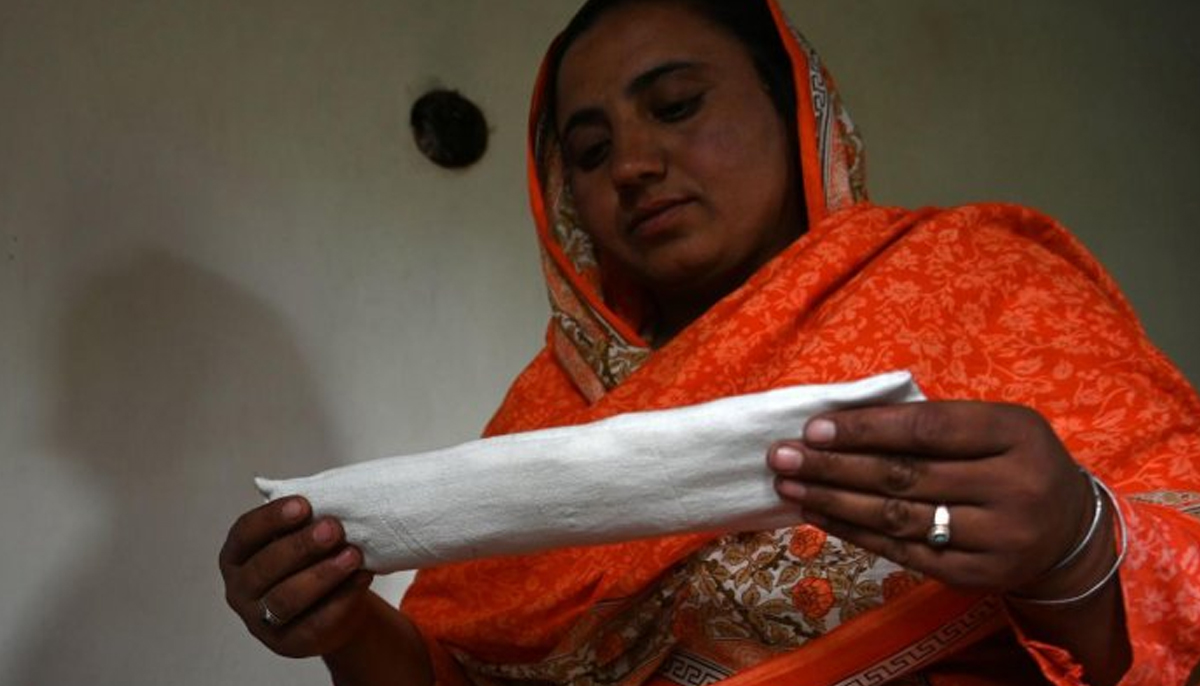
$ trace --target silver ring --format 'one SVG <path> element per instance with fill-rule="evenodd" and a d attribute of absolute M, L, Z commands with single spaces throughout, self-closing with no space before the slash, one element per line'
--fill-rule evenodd
<path fill-rule="evenodd" d="M 926 540 L 931 547 L 938 548 L 945 548 L 951 541 L 950 512 L 947 506 L 943 504 L 939 504 L 935 507 L 933 522 L 926 535 Z"/>
<path fill-rule="evenodd" d="M 260 611 L 260 620 L 266 625 L 277 628 L 284 625 L 286 621 L 271 611 L 264 598 L 260 598 L 257 603 Z"/>

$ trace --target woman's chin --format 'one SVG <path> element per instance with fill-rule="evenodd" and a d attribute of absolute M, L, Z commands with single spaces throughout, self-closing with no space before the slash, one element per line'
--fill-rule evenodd
<path fill-rule="evenodd" d="M 676 264 L 655 273 L 650 285 L 651 291 L 658 295 L 660 300 L 677 301 L 686 301 L 703 300 L 714 303 L 738 287 L 742 281 L 732 271 L 719 268 L 710 262 L 699 264 Z"/>

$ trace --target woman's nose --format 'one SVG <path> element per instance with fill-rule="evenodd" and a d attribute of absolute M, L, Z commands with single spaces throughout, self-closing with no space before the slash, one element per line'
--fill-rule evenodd
<path fill-rule="evenodd" d="M 662 178 L 666 171 L 666 158 L 665 151 L 653 134 L 639 127 L 631 127 L 614 136 L 610 169 L 614 184 L 619 188 L 628 188 L 642 185 Z"/>

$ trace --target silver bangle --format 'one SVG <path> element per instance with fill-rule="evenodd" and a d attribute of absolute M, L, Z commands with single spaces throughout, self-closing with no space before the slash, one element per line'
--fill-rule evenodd
<path fill-rule="evenodd" d="M 1065 568 L 1072 564 L 1088 546 L 1099 530 L 1103 512 L 1103 499 L 1098 480 L 1085 468 L 1080 466 L 1080 470 L 1088 481 L 1094 497 L 1094 511 L 1090 525 L 1086 533 L 1066 555 L 1056 564 L 1044 573 L 1044 576 Z"/>
<path fill-rule="evenodd" d="M 1006 594 L 1007 598 L 1023 603 L 1048 606 L 1060 606 L 1072 604 L 1088 599 L 1102 590 L 1117 574 L 1128 552 L 1128 531 L 1126 522 L 1116 497 L 1109 487 L 1089 472 L 1088 476 L 1096 488 L 1102 490 L 1111 504 L 1117 526 L 1120 549 L 1116 559 L 1108 571 L 1092 586 L 1079 594 L 1065 598 L 1040 599 L 1011 594 Z"/>

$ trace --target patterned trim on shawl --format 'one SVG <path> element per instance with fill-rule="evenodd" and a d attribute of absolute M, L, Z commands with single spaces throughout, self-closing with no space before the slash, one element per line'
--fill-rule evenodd
<path fill-rule="evenodd" d="M 1189 491 L 1171 491 L 1162 490 L 1128 495 L 1126 497 L 1130 500 L 1168 507 L 1190 516 L 1200 518 L 1200 493 Z"/>
<path fill-rule="evenodd" d="M 826 211 L 831 213 L 867 198 L 865 171 L 865 144 L 848 113 L 832 80 L 811 43 L 786 17 L 781 15 L 789 32 L 804 54 L 808 72 L 808 82 L 816 125 L 818 154 L 822 173 L 822 185 L 826 198 Z"/>
<path fill-rule="evenodd" d="M 922 685 L 930 683 L 925 677 L 914 673 L 954 650 L 956 645 L 975 636 L 980 629 L 986 629 L 1002 611 L 1001 602 L 995 598 L 987 598 L 970 610 L 944 625 L 933 633 L 925 636 L 895 654 L 864 669 L 852 676 L 837 682 L 834 686 Z M 706 686 L 729 678 L 733 674 L 719 665 L 686 651 L 675 651 L 658 671 L 664 679 L 680 686 Z"/>
<path fill-rule="evenodd" d="M 863 670 L 859 674 L 837 683 L 833 686 L 870 686 L 893 683 L 892 680 L 920 669 L 947 655 L 961 642 L 974 636 L 978 630 L 991 625 L 1002 612 L 1002 602 L 995 598 L 987 598 L 966 613 L 949 622 L 933 633 L 912 644 L 906 649 Z"/>
<path fill-rule="evenodd" d="M 675 650 L 658 670 L 658 674 L 666 680 L 680 686 L 706 686 L 723 680 L 731 676 L 734 672 L 716 663 L 685 650 Z"/>

